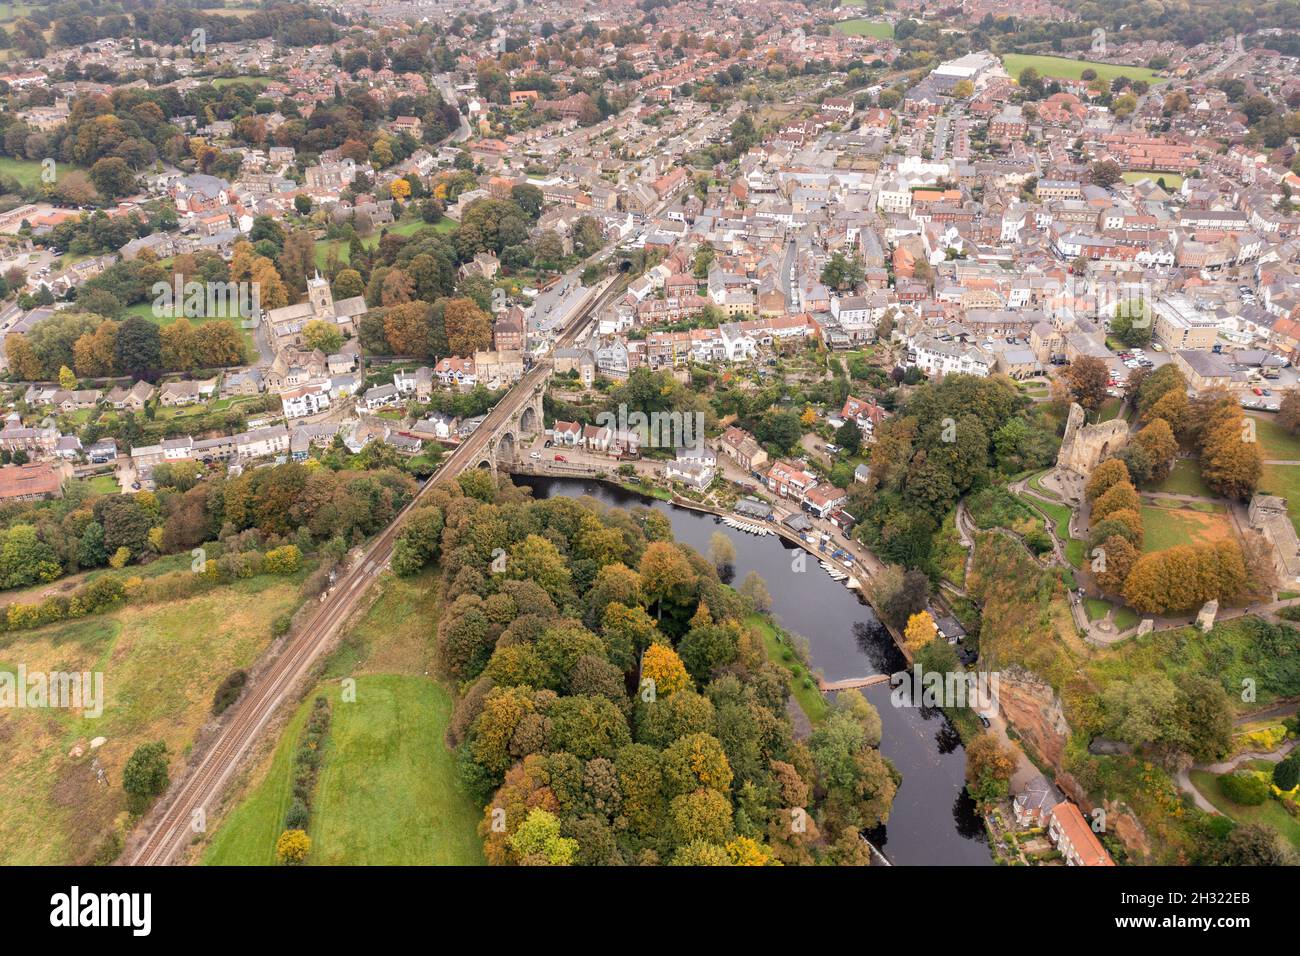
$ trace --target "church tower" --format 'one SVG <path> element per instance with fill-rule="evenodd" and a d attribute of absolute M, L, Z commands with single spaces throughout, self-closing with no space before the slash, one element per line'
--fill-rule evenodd
<path fill-rule="evenodd" d="M 317 270 L 314 277 L 308 280 L 308 294 L 313 316 L 318 319 L 335 320 L 334 302 L 328 281 Z"/>

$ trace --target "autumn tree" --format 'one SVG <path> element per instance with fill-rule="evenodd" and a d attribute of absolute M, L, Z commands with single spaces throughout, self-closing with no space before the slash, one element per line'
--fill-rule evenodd
<path fill-rule="evenodd" d="M 297 829 L 283 831 L 276 842 L 276 850 L 277 858 L 282 864 L 291 865 L 299 865 L 306 861 L 311 849 L 312 841 L 305 831 Z"/>
<path fill-rule="evenodd" d="M 1129 481 L 1122 481 L 1113 485 L 1093 503 L 1091 513 L 1091 520 L 1095 522 L 1103 519 L 1115 512 L 1123 510 L 1139 511 L 1140 500 L 1134 487 Z"/>
<path fill-rule="evenodd" d="M 671 626 L 676 622 L 684 625 L 693 609 L 693 599 L 696 593 L 697 575 L 680 549 L 669 542 L 655 541 L 646 548 L 639 567 L 642 590 L 660 622 L 660 627 Z"/>
<path fill-rule="evenodd" d="M 1200 430 L 1200 444 L 1202 474 L 1207 484 L 1220 495 L 1244 500 L 1252 494 L 1257 486 L 1263 470 L 1261 450 L 1256 437 L 1256 422 L 1244 415 L 1237 403 L 1226 395 L 1212 405 L 1203 419 Z"/>
<path fill-rule="evenodd" d="M 1085 497 L 1091 504 L 1112 487 L 1117 484 L 1130 481 L 1129 473 L 1123 461 L 1112 457 L 1102 462 L 1093 469 L 1085 486 Z"/>
<path fill-rule="evenodd" d="M 1168 422 L 1162 418 L 1154 418 L 1134 435 L 1134 440 L 1147 454 L 1151 467 L 1150 480 L 1158 484 L 1166 479 L 1171 472 L 1178 446 L 1173 430 Z"/>
<path fill-rule="evenodd" d="M 1157 420 L 1164 420 L 1176 435 L 1186 435 L 1190 424 L 1191 408 L 1187 395 L 1182 389 L 1175 388 L 1167 391 L 1148 407 L 1142 418 L 1143 421 L 1150 422 Z"/>
<path fill-rule="evenodd" d="M 346 268 L 339 271 L 333 280 L 332 291 L 335 301 L 364 295 L 365 285 L 361 275 L 356 269 Z"/>
<path fill-rule="evenodd" d="M 15 378 L 22 381 L 33 381 L 41 379 L 43 374 L 42 366 L 32 349 L 27 337 L 20 333 L 9 333 L 5 339 L 5 349 L 10 367 Z"/>
<path fill-rule="evenodd" d="M 1116 533 L 1107 537 L 1090 552 L 1096 572 L 1096 583 L 1106 592 L 1117 594 L 1121 592 L 1133 566 L 1139 558 L 1138 549 L 1126 538 Z"/>
<path fill-rule="evenodd" d="M 410 301 L 391 307 L 385 311 L 383 319 L 384 334 L 389 346 L 395 354 L 422 357 L 430 356 L 431 308 L 429 304 L 421 301 Z"/>
<path fill-rule="evenodd" d="M 1094 411 L 1105 401 L 1110 375 L 1108 367 L 1102 359 L 1091 356 L 1081 356 L 1066 369 L 1065 376 L 1072 398 L 1086 410 Z"/>
<path fill-rule="evenodd" d="M 653 643 L 646 649 L 641 661 L 641 681 L 652 681 L 655 696 L 666 696 L 691 686 L 691 680 L 684 663 L 674 650 L 665 643 Z"/>
<path fill-rule="evenodd" d="M 336 324 L 319 319 L 315 319 L 306 323 L 302 331 L 304 343 L 310 348 L 318 349 L 323 353 L 328 355 L 338 352 L 343 343 L 343 337 Z"/>
<path fill-rule="evenodd" d="M 282 279 L 273 262 L 268 258 L 258 256 L 251 264 L 249 281 L 253 283 L 257 296 L 257 300 L 261 308 L 268 310 L 279 308 L 289 304 L 288 292 Z M 232 276 L 234 268 L 232 263 Z"/>
<path fill-rule="evenodd" d="M 471 356 L 475 351 L 490 349 L 492 339 L 492 318 L 468 297 L 449 298 L 444 307 L 443 314 L 448 346 L 452 353 L 459 356 Z"/>
<path fill-rule="evenodd" d="M 909 616 L 904 632 L 904 641 L 907 647 L 914 652 L 919 650 L 936 637 L 937 633 L 937 627 L 930 613 L 926 609 Z"/>
<path fill-rule="evenodd" d="M 757 612 L 765 612 L 771 609 L 771 597 L 764 579 L 755 571 L 749 571 L 740 584 L 739 592 Z"/>
<path fill-rule="evenodd" d="M 1134 564 L 1124 585 L 1124 598 L 1130 606 L 1142 613 L 1162 614 L 1168 611 L 1183 611 L 1196 608 L 1209 600 L 1231 601 L 1243 592 L 1247 585 L 1244 557 L 1236 541 L 1224 540 L 1210 544 L 1181 545 L 1141 556 Z"/>
<path fill-rule="evenodd" d="M 730 570 L 736 559 L 736 550 L 729 537 L 725 534 L 719 531 L 711 534 L 709 550 L 710 559 L 720 574 Z"/>
<path fill-rule="evenodd" d="M 1277 424 L 1289 433 L 1293 435 L 1300 431 L 1300 390 L 1293 389 L 1286 392 L 1281 401 L 1276 418 Z"/>
<path fill-rule="evenodd" d="M 1007 796 L 1010 782 L 1016 766 L 1016 753 L 1005 745 L 994 735 L 986 733 L 977 736 L 966 745 L 966 775 L 967 789 L 975 800 L 982 805 L 987 805 Z"/>

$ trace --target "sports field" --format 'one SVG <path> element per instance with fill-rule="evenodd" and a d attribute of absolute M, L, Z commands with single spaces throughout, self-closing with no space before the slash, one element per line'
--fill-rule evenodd
<path fill-rule="evenodd" d="M 1045 55 L 1025 54 L 1005 54 L 1002 58 L 1003 66 L 1014 79 L 1026 68 L 1033 67 L 1042 77 L 1079 80 L 1086 69 L 1093 69 L 1099 78 L 1110 79 L 1120 76 L 1126 76 L 1133 80 L 1143 80 L 1151 84 L 1159 83 L 1160 77 L 1153 71 L 1142 67 L 1121 65 Z"/>

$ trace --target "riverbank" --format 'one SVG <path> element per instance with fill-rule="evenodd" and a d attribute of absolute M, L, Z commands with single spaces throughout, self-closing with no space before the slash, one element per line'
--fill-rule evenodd
<path fill-rule="evenodd" d="M 515 483 L 532 488 L 536 498 L 589 496 L 605 507 L 644 507 L 659 511 L 670 521 L 675 539 L 707 555 L 712 534 L 723 533 L 737 545 L 731 580 L 739 581 L 752 571 L 768 582 L 773 623 L 794 642 L 807 642 L 809 664 L 830 681 L 893 673 L 907 668 L 906 659 L 867 603 L 827 575 L 794 568 L 807 564 L 806 546 L 776 534 L 755 538 L 716 520 L 717 515 L 705 509 L 672 503 L 627 490 L 615 481 L 519 475 Z M 882 732 L 881 753 L 892 762 L 903 778 L 887 824 L 866 835 L 894 865 L 992 865 L 984 824 L 965 788 L 965 752 L 959 732 L 942 712 L 894 701 L 887 682 L 863 688 L 862 694 L 880 713 Z"/>
<path fill-rule="evenodd" d="M 721 508 L 658 489 L 648 489 L 640 484 L 621 479 L 618 475 L 591 466 L 566 462 L 563 471 L 555 473 L 544 466 L 517 464 L 509 473 L 513 476 L 550 479 L 595 481 L 631 494 L 648 497 L 716 518 L 735 517 L 733 513 Z M 884 568 L 883 563 L 857 541 L 842 536 L 836 547 L 852 554 L 854 565 L 852 571 L 845 570 L 860 586 L 856 588 L 846 586 L 846 590 L 854 592 L 862 603 L 870 608 L 878 623 L 888 634 L 908 666 L 912 660 L 912 654 L 905 644 L 902 633 L 882 620 L 867 595 L 867 583 Z M 829 555 L 816 549 L 812 543 L 782 524 L 780 520 L 766 522 L 763 526 L 788 543 L 804 551 L 819 561 L 829 561 Z M 856 678 L 839 678 L 839 682 Z"/>

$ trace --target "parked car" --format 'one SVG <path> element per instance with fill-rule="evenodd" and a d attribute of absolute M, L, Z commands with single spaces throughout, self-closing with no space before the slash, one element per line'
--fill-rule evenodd
<path fill-rule="evenodd" d="M 980 714 L 978 717 L 980 721 L 984 728 L 988 729 L 990 726 L 990 721 L 984 715 Z"/>
<path fill-rule="evenodd" d="M 540 460 L 541 456 L 539 452 L 535 451 L 530 453 L 530 459 L 536 460 Z"/>
<path fill-rule="evenodd" d="M 556 454 L 553 460 L 556 462 L 567 462 L 567 459 L 564 455 Z"/>

